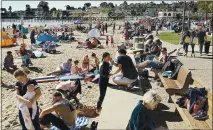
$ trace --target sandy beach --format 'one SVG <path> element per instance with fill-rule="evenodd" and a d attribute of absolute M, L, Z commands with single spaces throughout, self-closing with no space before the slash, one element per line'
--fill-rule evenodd
<path fill-rule="evenodd" d="M 81 65 L 84 56 L 89 54 L 90 58 L 90 62 L 95 62 L 91 57 L 92 52 L 96 53 L 100 61 L 104 52 L 108 52 L 113 55 L 117 49 L 116 47 L 106 47 L 103 49 L 76 49 L 77 42 L 72 42 L 70 43 L 58 43 L 60 46 L 56 50 L 62 52 L 61 54 L 47 54 L 47 58 L 42 58 L 32 59 L 33 65 L 30 73 L 28 76 L 33 78 L 46 75 L 50 72 L 55 70 L 57 66 L 64 62 L 69 58 L 71 58 L 74 60 L 79 60 Z M 19 125 L 18 114 L 17 101 L 15 97 L 16 92 L 14 86 L 16 81 L 12 74 L 2 70 L 1 80 L 2 78 L 2 128 L 11 130 L 20 129 L 20 123 Z M 89 82 L 85 83 L 82 80 L 82 94 L 77 96 L 83 104 L 90 106 L 95 106 L 98 99 L 99 94 L 99 90 L 98 85 Z M 51 105 L 52 99 L 52 94 L 54 93 L 56 85 L 60 82 L 53 82 L 49 83 L 40 83 L 39 85 L 41 89 L 42 95 L 38 102 L 40 107 L 43 109 Z M 15 50 L 19 49 L 20 46 L 14 46 L 16 47 L 2 48 L 2 60 L 5 56 L 7 51 L 12 51 L 14 56 L 14 62 L 18 65 L 19 69 L 21 65 L 21 58 L 15 54 Z M 86 32 L 85 34 L 78 32 L 74 31 L 74 37 L 79 41 L 85 41 L 87 37 Z M 115 40 L 117 44 L 120 40 L 120 33 L 117 29 L 113 39 Z M 105 46 L 105 36 L 102 36 L 100 42 Z M 30 44 L 30 40 L 28 35 L 28 39 L 23 40 L 29 45 Z M 109 31 L 111 31 L 113 27 L 109 27 Z M 92 86 L 90 87 L 87 86 Z"/>

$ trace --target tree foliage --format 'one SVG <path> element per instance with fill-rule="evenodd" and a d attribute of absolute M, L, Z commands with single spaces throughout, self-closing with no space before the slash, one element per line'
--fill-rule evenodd
<path fill-rule="evenodd" d="M 89 8 L 91 5 L 91 3 L 85 3 L 84 6 L 85 8 Z"/>
<path fill-rule="evenodd" d="M 8 9 L 11 13 L 12 11 L 12 7 L 10 5 Z"/>
<path fill-rule="evenodd" d="M 101 4 L 100 2 L 100 7 L 105 8 L 109 7 L 108 6 L 107 2 L 102 2 Z"/>
<path fill-rule="evenodd" d="M 198 1 L 198 6 L 203 12 L 207 13 L 211 11 L 212 10 L 211 6 L 212 8 L 212 2 L 210 1 Z"/>

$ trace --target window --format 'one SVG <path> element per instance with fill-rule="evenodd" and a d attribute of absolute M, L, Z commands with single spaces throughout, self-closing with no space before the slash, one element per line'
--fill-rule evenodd
<path fill-rule="evenodd" d="M 167 16 L 166 12 L 165 14 L 164 12 L 164 16 Z"/>
<path fill-rule="evenodd" d="M 171 16 L 171 13 L 169 13 L 168 16 Z"/>

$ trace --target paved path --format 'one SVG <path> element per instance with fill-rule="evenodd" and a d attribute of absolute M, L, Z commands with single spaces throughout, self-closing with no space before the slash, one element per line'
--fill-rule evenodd
<path fill-rule="evenodd" d="M 199 48 L 197 44 L 195 47 L 195 53 L 196 57 L 194 58 L 191 57 L 191 48 L 189 45 L 189 50 L 188 57 L 180 56 L 178 56 L 178 58 L 184 65 L 187 68 L 191 71 L 193 75 L 204 87 L 208 88 L 211 93 L 212 91 L 212 61 L 213 57 L 212 52 L 212 45 L 210 48 L 210 53 L 207 55 L 200 56 L 199 53 Z M 163 46 L 167 48 L 169 52 L 180 47 L 180 45 L 174 45 L 163 41 Z"/>

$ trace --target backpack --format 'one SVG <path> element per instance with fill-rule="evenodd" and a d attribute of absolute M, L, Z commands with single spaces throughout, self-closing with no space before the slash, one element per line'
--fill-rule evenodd
<path fill-rule="evenodd" d="M 166 71 L 172 71 L 171 77 L 168 78 L 175 79 L 177 78 L 178 71 L 179 73 L 180 68 L 182 65 L 182 63 L 177 59 L 173 60 L 170 60 L 166 62 L 161 71 L 162 73 Z"/>

